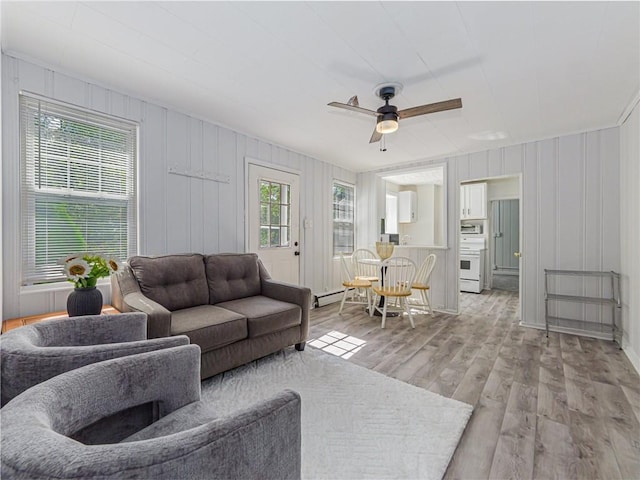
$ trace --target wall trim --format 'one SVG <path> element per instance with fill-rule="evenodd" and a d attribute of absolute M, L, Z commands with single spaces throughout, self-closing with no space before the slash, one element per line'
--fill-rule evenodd
<path fill-rule="evenodd" d="M 245 163 L 245 180 L 247 175 L 248 165 L 251 164 L 275 170 L 279 170 L 284 172 L 302 176 L 301 170 L 281 165 L 270 161 L 266 161 L 255 158 L 248 156 L 244 156 Z"/>
<path fill-rule="evenodd" d="M 631 114 L 634 109 L 640 102 L 640 89 L 631 100 L 631 101 L 623 111 L 616 123 L 617 126 L 620 126 L 625 123 L 625 122 Z"/>
<path fill-rule="evenodd" d="M 634 367 L 638 374 L 640 374 L 640 356 L 635 351 L 631 345 L 627 340 L 623 338 L 622 348 L 624 352 L 629 359 L 633 367 Z"/>

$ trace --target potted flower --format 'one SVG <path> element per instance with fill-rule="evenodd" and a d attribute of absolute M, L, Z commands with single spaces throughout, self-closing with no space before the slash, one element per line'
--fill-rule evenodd
<path fill-rule="evenodd" d="M 104 257 L 102 255 L 87 253 L 69 255 L 62 262 L 67 279 L 74 284 L 74 290 L 69 296 L 67 300 L 67 310 L 70 316 L 92 315 L 99 314 L 102 309 L 102 293 L 95 287 L 99 278 L 107 277 L 112 273 L 118 270 L 118 263 L 113 259 Z"/>

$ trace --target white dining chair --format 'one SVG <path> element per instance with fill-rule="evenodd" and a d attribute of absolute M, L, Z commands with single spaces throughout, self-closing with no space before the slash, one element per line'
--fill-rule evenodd
<path fill-rule="evenodd" d="M 350 303 L 367 304 L 367 311 L 371 311 L 371 292 L 370 290 L 372 285 L 371 280 L 356 278 L 351 269 L 347 260 L 342 253 L 340 253 L 342 284 L 345 288 L 338 313 L 341 314 L 345 303 Z M 351 296 L 350 300 L 346 299 Z"/>
<path fill-rule="evenodd" d="M 414 282 L 412 284 L 412 290 L 417 290 L 421 296 L 422 303 L 412 303 L 412 306 L 417 307 L 422 307 L 427 309 L 427 313 L 433 316 L 433 312 L 431 304 L 430 287 L 430 279 L 436 263 L 437 258 L 435 254 L 430 254 L 425 259 L 418 270 L 416 274 Z"/>
<path fill-rule="evenodd" d="M 404 257 L 392 257 L 382 262 L 380 268 L 382 277 L 380 283 L 372 286 L 372 288 L 377 297 L 384 297 L 383 299 L 381 328 L 385 328 L 387 313 L 391 309 L 395 310 L 399 308 L 391 305 L 392 301 L 398 300 L 400 312 L 404 312 L 408 315 L 412 328 L 416 328 L 407 299 L 412 293 L 411 286 L 415 280 L 416 266 L 414 262 L 408 258 Z M 373 315 L 374 307 L 370 311 L 370 316 Z M 380 306 L 374 308 L 380 311 Z"/>
<path fill-rule="evenodd" d="M 379 282 L 380 268 L 380 260 L 375 253 L 367 249 L 362 248 L 354 251 L 352 258 L 353 261 L 355 278 L 360 279 L 368 280 L 373 283 Z"/>

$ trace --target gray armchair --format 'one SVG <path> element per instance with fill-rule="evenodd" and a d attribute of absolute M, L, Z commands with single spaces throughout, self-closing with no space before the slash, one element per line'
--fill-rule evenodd
<path fill-rule="evenodd" d="M 25 390 L 58 374 L 96 362 L 149 351 L 189 344 L 188 336 L 179 336 L 147 340 L 147 316 L 142 313 L 125 313 L 117 315 L 101 315 L 54 319 L 18 328 L 0 336 L 0 358 L 1 362 L 0 391 L 2 406 Z"/>
<path fill-rule="evenodd" d="M 298 479 L 301 473 L 301 447 L 300 396 L 295 392 L 285 391 L 251 407 L 228 416 L 216 417 L 215 405 L 209 406 L 200 401 L 200 348 L 193 344 L 95 363 L 57 376 L 26 391 L 0 410 L 1 432 L 1 475 L 3 479 L 86 478 L 116 479 L 137 478 L 162 479 L 227 479 L 231 478 Z M 105 416 L 115 417 L 118 411 L 147 403 L 153 403 L 159 419 L 148 427 L 119 443 L 97 444 L 85 435 L 83 442 L 76 441 L 77 433 Z"/>

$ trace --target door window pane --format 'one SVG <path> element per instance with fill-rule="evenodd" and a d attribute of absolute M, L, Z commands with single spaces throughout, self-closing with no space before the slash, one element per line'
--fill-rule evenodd
<path fill-rule="evenodd" d="M 290 222 L 290 185 L 266 180 L 261 180 L 259 184 L 260 194 L 260 248 L 273 248 L 286 247 L 290 246 L 290 241 L 289 234 L 291 225 Z"/>

